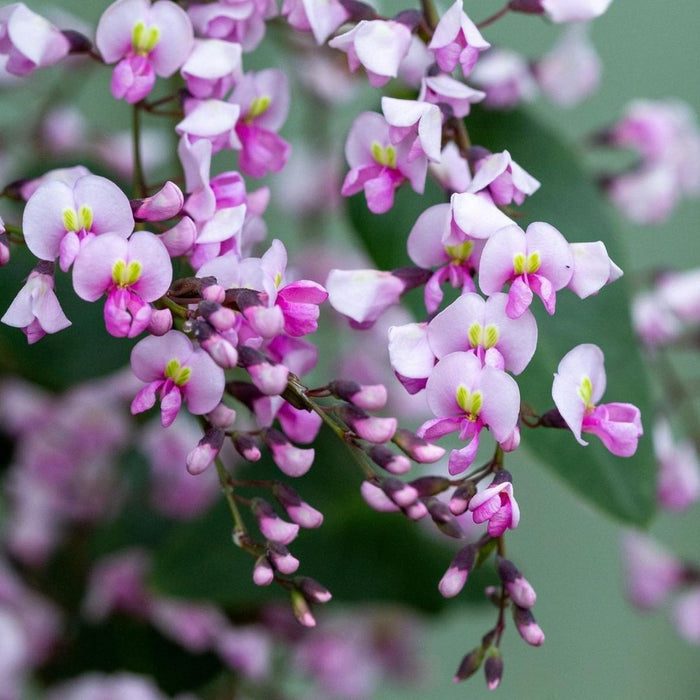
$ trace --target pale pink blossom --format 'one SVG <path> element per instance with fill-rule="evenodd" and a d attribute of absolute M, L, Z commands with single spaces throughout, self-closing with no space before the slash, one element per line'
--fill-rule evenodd
<path fill-rule="evenodd" d="M 482 149 L 472 149 L 474 165 L 474 176 L 468 190 L 471 194 L 486 191 L 496 205 L 502 206 L 514 203 L 520 205 L 524 202 L 526 196 L 534 194 L 540 187 L 540 183 L 513 160 L 508 150 L 498 153 L 490 153 Z"/>
<path fill-rule="evenodd" d="M 423 101 L 437 105 L 449 107 L 450 115 L 460 119 L 470 114 L 472 104 L 482 101 L 485 97 L 485 93 L 470 87 L 463 82 L 459 81 L 444 73 L 433 76 L 429 75 L 422 78 L 418 100 Z"/>
<path fill-rule="evenodd" d="M 674 603 L 672 614 L 672 619 L 675 627 L 679 635 L 688 642 L 695 645 L 700 645 L 700 587 L 695 585 L 692 589 L 680 596 Z"/>
<path fill-rule="evenodd" d="M 510 474 L 505 470 L 498 471 L 489 486 L 478 492 L 470 499 L 468 508 L 476 524 L 488 522 L 487 531 L 491 537 L 498 537 L 504 533 L 506 529 L 514 529 L 518 526 L 520 518 L 520 510 L 513 494 L 513 487 Z"/>
<path fill-rule="evenodd" d="M 297 30 L 304 32 L 312 32 L 317 45 L 321 45 L 349 18 L 350 13 L 339 0 L 283 0 L 281 11 L 282 16 L 286 18 L 289 24 Z"/>
<path fill-rule="evenodd" d="M 193 49 L 180 69 L 189 91 L 195 97 L 201 99 L 211 98 L 222 99 L 242 76 L 241 46 L 235 42 L 213 39 L 195 39 Z"/>
<path fill-rule="evenodd" d="M 606 247 L 602 241 L 593 242 L 571 243 L 570 248 L 574 259 L 573 275 L 566 286 L 582 299 L 598 293 L 602 287 L 615 281 L 623 275 L 623 271 L 609 258 Z"/>
<path fill-rule="evenodd" d="M 511 50 L 498 48 L 487 51 L 480 59 L 470 77 L 470 81 L 477 88 L 485 93 L 483 104 L 486 108 L 497 109 L 512 109 L 522 102 L 530 102 L 536 97 L 539 91 L 528 62 L 519 54 Z"/>
<path fill-rule="evenodd" d="M 654 425 L 652 434 L 654 450 L 658 466 L 657 481 L 657 497 L 659 504 L 663 507 L 673 511 L 682 511 L 687 509 L 700 498 L 700 464 L 696 450 L 691 440 L 676 441 L 673 436 L 670 425 L 666 419 L 659 419 Z"/>

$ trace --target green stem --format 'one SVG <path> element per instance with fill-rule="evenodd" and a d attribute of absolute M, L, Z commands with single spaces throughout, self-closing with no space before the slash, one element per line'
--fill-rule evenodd
<path fill-rule="evenodd" d="M 234 490 L 224 466 L 220 458 L 216 456 L 215 461 L 220 487 L 226 499 L 234 521 L 234 541 L 241 547 L 240 538 L 247 535 L 247 530 L 234 496 Z"/>
<path fill-rule="evenodd" d="M 477 24 L 477 28 L 481 29 L 495 22 L 510 11 L 510 4 L 508 3 L 500 10 L 481 22 Z"/>
<path fill-rule="evenodd" d="M 426 22 L 431 31 L 434 30 L 438 23 L 440 18 L 438 13 L 432 1 L 433 0 L 421 0 L 422 11 Z"/>

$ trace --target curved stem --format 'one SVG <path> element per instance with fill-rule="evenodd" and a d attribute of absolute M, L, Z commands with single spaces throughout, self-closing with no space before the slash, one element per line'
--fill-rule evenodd
<path fill-rule="evenodd" d="M 508 3 L 500 10 L 481 22 L 476 24 L 477 28 L 481 29 L 492 24 L 498 20 L 510 11 L 510 3 Z"/>

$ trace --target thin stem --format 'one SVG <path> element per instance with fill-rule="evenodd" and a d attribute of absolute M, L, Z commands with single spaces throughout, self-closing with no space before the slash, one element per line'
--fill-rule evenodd
<path fill-rule="evenodd" d="M 241 536 L 247 534 L 247 530 L 244 522 L 242 518 L 237 504 L 235 498 L 233 486 L 229 481 L 228 475 L 220 458 L 216 456 L 215 462 L 221 490 L 224 494 L 230 509 L 234 522 L 234 533 L 237 545 Z"/>
<path fill-rule="evenodd" d="M 426 23 L 432 32 L 438 24 L 440 18 L 432 0 L 421 0 L 421 5 L 424 18 Z"/>
<path fill-rule="evenodd" d="M 139 104 L 134 104 L 132 111 L 132 135 L 133 157 L 133 184 L 134 196 L 137 198 L 143 198 L 147 196 L 147 190 L 146 186 L 140 147 L 141 135 L 140 110 L 141 108 Z"/>
<path fill-rule="evenodd" d="M 481 22 L 475 26 L 480 29 L 490 25 L 498 20 L 510 11 L 510 4 L 508 3 L 500 10 Z"/>

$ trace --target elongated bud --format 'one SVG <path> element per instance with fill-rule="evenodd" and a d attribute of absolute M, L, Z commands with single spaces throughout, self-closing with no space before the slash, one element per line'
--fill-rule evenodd
<path fill-rule="evenodd" d="M 418 493 L 415 488 L 395 478 L 389 477 L 381 480 L 380 487 L 384 492 L 395 504 L 401 508 L 407 508 L 417 501 L 418 497 Z"/>
<path fill-rule="evenodd" d="M 404 513 L 412 520 L 417 521 L 425 517 L 428 513 L 428 509 L 422 501 L 418 500 L 413 503 L 404 509 Z"/>
<path fill-rule="evenodd" d="M 538 424 L 544 427 L 548 427 L 567 430 L 571 430 L 561 415 L 558 409 L 554 408 L 542 415 L 539 419 Z"/>
<path fill-rule="evenodd" d="M 223 403 L 219 403 L 216 408 L 206 415 L 207 419 L 211 425 L 218 427 L 224 430 L 228 430 L 234 425 L 236 417 L 236 411 Z"/>
<path fill-rule="evenodd" d="M 345 405 L 337 408 L 337 412 L 339 416 L 359 437 L 372 443 L 381 444 L 390 440 L 395 432 L 397 425 L 397 420 L 392 417 L 386 418 L 371 416 L 358 407 L 349 405 Z"/>
<path fill-rule="evenodd" d="M 484 665 L 484 669 L 487 685 L 490 690 L 495 690 L 500 684 L 503 673 L 503 663 L 500 651 L 497 647 L 491 646 L 486 653 L 486 659 Z"/>
<path fill-rule="evenodd" d="M 280 395 L 286 387 L 289 371 L 284 365 L 274 364 L 258 351 L 243 345 L 239 350 L 238 364 L 246 369 L 249 373 L 253 383 L 264 395 Z"/>
<path fill-rule="evenodd" d="M 315 452 L 314 448 L 299 448 L 291 444 L 284 434 L 273 428 L 269 428 L 265 433 L 265 442 L 270 450 L 273 460 L 281 471 L 291 477 L 299 477 L 305 474 L 310 468 L 314 460 Z"/>
<path fill-rule="evenodd" d="M 540 646 L 544 642 L 545 636 L 542 630 L 537 623 L 531 611 L 514 604 L 513 607 L 513 619 L 520 635 L 524 641 L 533 646 Z"/>
<path fill-rule="evenodd" d="M 444 597 L 449 598 L 456 596 L 463 588 L 467 581 L 468 576 L 473 567 L 476 560 L 477 548 L 474 544 L 470 544 L 458 551 L 453 559 L 448 569 L 442 578 L 438 586 L 440 592 Z"/>
<path fill-rule="evenodd" d="M 449 479 L 437 476 L 427 476 L 421 477 L 408 482 L 412 487 L 416 489 L 420 497 L 425 497 L 434 496 L 443 492 L 449 487 L 450 483 Z"/>
<path fill-rule="evenodd" d="M 361 488 L 361 494 L 366 503 L 372 508 L 379 512 L 399 512 L 400 508 L 394 502 L 380 487 L 368 481 L 363 481 Z"/>
<path fill-rule="evenodd" d="M 163 221 L 171 218 L 177 215 L 182 208 L 184 201 L 183 193 L 176 184 L 168 180 L 158 193 L 146 198 L 131 200 L 130 204 L 134 218 L 138 221 Z"/>
<path fill-rule="evenodd" d="M 299 577 L 295 580 L 295 584 L 309 602 L 320 604 L 324 604 L 331 600 L 332 596 L 329 590 L 314 579 L 309 577 Z"/>
<path fill-rule="evenodd" d="M 349 402 L 362 409 L 370 411 L 383 408 L 387 400 L 387 389 L 383 384 L 371 385 L 360 385 L 359 383 L 349 380 L 337 380 L 331 382 L 328 386 L 329 391 L 336 397 Z"/>
<path fill-rule="evenodd" d="M 434 463 L 443 457 L 445 453 L 445 449 L 439 446 L 430 443 L 406 429 L 401 428 L 396 431 L 392 439 L 395 444 L 411 458 L 418 463 Z"/>
<path fill-rule="evenodd" d="M 173 323 L 172 314 L 169 309 L 153 309 L 151 315 L 147 329 L 148 333 L 152 335 L 159 336 L 165 335 L 168 331 L 172 329 Z"/>
<path fill-rule="evenodd" d="M 214 361 L 216 364 L 224 369 L 231 369 L 237 366 L 238 362 L 238 352 L 235 346 L 225 338 L 214 330 L 212 326 L 204 320 L 198 319 L 194 324 L 193 328 L 194 334 L 201 346 Z"/>
<path fill-rule="evenodd" d="M 511 561 L 498 556 L 497 565 L 497 571 L 505 587 L 514 603 L 520 607 L 528 609 L 532 607 L 536 601 L 536 594 L 530 583 L 526 580 Z"/>
<path fill-rule="evenodd" d="M 445 503 L 436 498 L 432 497 L 426 500 L 425 504 L 430 515 L 433 521 L 442 532 L 451 537 L 459 539 L 465 535 L 458 522 Z"/>
<path fill-rule="evenodd" d="M 453 493 L 448 503 L 448 507 L 455 517 L 462 514 L 467 510 L 470 500 L 477 492 L 476 484 L 469 480 L 468 482 L 457 488 Z"/>
<path fill-rule="evenodd" d="M 285 521 L 280 518 L 269 503 L 260 498 L 253 498 L 251 501 L 251 509 L 258 523 L 261 532 L 268 540 L 286 545 L 295 539 L 299 530 L 299 526 Z"/>
<path fill-rule="evenodd" d="M 484 647 L 477 647 L 471 651 L 463 658 L 453 679 L 455 683 L 465 680 L 474 674 L 480 668 L 484 658 Z"/>
<path fill-rule="evenodd" d="M 407 473 L 411 469 L 411 464 L 407 457 L 403 455 L 398 455 L 383 445 L 373 445 L 368 452 L 369 456 L 376 464 L 392 474 L 399 475 Z"/>
<path fill-rule="evenodd" d="M 246 434 L 239 433 L 232 436 L 232 441 L 235 449 L 245 460 L 252 462 L 257 462 L 261 457 L 261 451 L 254 438 Z"/>
<path fill-rule="evenodd" d="M 215 459 L 222 447 L 225 435 L 221 429 L 212 427 L 208 429 L 197 445 L 188 455 L 186 459 L 186 467 L 190 474 L 197 475 L 204 471 Z"/>
<path fill-rule="evenodd" d="M 223 333 L 232 329 L 236 323 L 236 314 L 233 310 L 223 306 L 219 302 L 204 300 L 198 306 L 198 311 L 218 333 Z M 203 293 L 209 293 L 209 289 L 215 292 L 218 285 L 209 285 L 203 288 Z"/>
<path fill-rule="evenodd" d="M 287 485 L 280 482 L 276 482 L 273 487 L 272 491 L 275 497 L 292 521 L 304 528 L 319 528 L 323 522 L 323 514 L 302 500 L 295 490 Z"/>
<path fill-rule="evenodd" d="M 256 585 L 261 586 L 266 586 L 271 584 L 274 579 L 274 570 L 270 562 L 267 557 L 263 555 L 257 559 L 253 569 L 253 580 Z"/>
<path fill-rule="evenodd" d="M 298 559 L 291 554 L 285 546 L 277 542 L 270 542 L 268 546 L 268 558 L 273 567 L 283 574 L 289 575 L 297 571 L 300 563 Z"/>
<path fill-rule="evenodd" d="M 202 285 L 201 292 L 202 298 L 207 301 L 214 303 L 221 304 L 225 301 L 226 295 L 225 289 L 217 283 L 204 285 Z"/>
<path fill-rule="evenodd" d="M 0 233 L 0 267 L 8 264 L 10 260 L 10 245 L 8 237 L 4 232 L 2 228 L 2 221 L 0 218 L 0 229 L 2 229 Z"/>
<path fill-rule="evenodd" d="M 308 603 L 305 597 L 299 589 L 296 588 L 292 589 L 290 594 L 293 613 L 299 623 L 306 627 L 313 627 L 316 625 L 316 621 L 312 614 Z"/>

